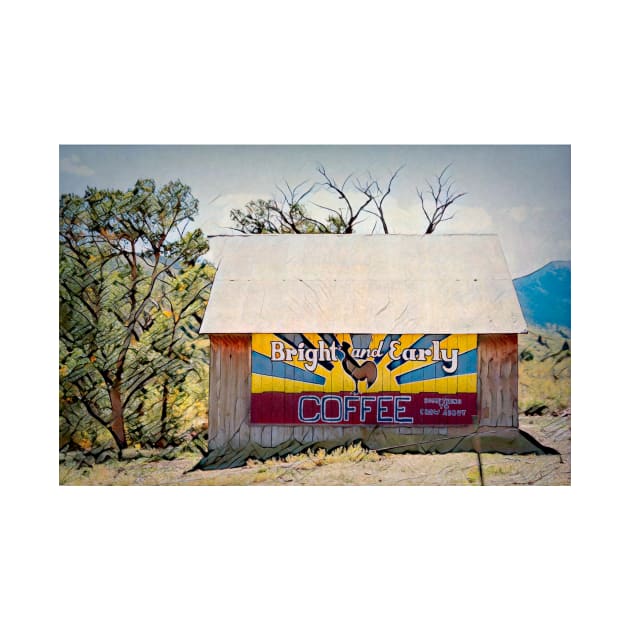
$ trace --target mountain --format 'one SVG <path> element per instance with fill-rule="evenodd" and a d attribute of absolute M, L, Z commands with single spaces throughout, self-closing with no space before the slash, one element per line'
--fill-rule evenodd
<path fill-rule="evenodd" d="M 555 325 L 570 328 L 571 324 L 571 268 L 570 261 L 554 261 L 527 275 L 517 278 L 513 281 L 527 324 L 536 326 Z"/>

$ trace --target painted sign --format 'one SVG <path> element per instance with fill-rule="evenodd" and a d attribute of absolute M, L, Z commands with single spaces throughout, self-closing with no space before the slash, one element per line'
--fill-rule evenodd
<path fill-rule="evenodd" d="M 477 335 L 319 334 L 252 334 L 252 381 L 251 422 L 257 424 L 276 424 L 381 425 L 386 426 L 471 424 L 476 413 L 477 389 Z"/>

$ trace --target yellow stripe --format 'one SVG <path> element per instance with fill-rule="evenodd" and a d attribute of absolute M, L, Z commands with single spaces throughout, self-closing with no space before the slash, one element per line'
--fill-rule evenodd
<path fill-rule="evenodd" d="M 413 393 L 432 392 L 453 394 L 477 391 L 477 374 L 458 376 L 448 376 L 405 384 L 399 386 L 394 378 L 397 375 L 430 365 L 435 362 L 434 358 L 423 361 L 407 361 L 393 371 L 386 369 L 391 360 L 385 356 L 378 364 L 377 380 L 368 391 L 365 381 L 359 383 L 359 392 L 379 393 L 385 391 L 399 391 L 403 393 Z M 333 357 L 333 368 L 330 372 L 318 364 L 315 373 L 327 380 L 323 386 L 270 376 L 252 375 L 252 393 L 259 393 L 272 391 L 279 392 L 297 393 L 309 391 L 326 392 L 355 391 L 355 382 L 343 369 L 342 362 Z M 448 350 L 449 357 L 455 347 L 462 354 L 476 348 L 478 343 L 477 334 L 470 335 L 452 335 L 439 342 L 439 348 Z M 252 334 L 252 350 L 269 357 L 271 353 L 271 341 L 277 341 L 286 344 L 274 334 Z M 424 335 L 415 335 L 405 334 L 399 338 L 398 355 Z M 372 335 L 370 350 L 375 350 L 386 335 Z M 316 333 L 303 334 L 316 348 L 321 338 Z M 304 370 L 305 363 L 295 358 L 284 362 Z M 347 334 L 336 334 L 339 343 L 346 341 L 351 345 L 351 336 Z"/>
<path fill-rule="evenodd" d="M 457 393 L 477 393 L 477 374 L 467 374 L 469 375 L 457 376 Z"/>

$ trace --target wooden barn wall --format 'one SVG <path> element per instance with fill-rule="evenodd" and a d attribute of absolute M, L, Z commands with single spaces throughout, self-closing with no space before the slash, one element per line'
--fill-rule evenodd
<path fill-rule="evenodd" d="M 409 435 L 443 434 L 451 436 L 468 434 L 474 427 L 366 427 L 358 426 L 336 427 L 318 425 L 312 426 L 280 426 L 250 425 L 251 379 L 251 335 L 210 335 L 209 449 L 215 449 L 227 445 L 235 449 L 242 448 L 250 441 L 266 447 L 275 446 L 293 437 L 301 442 L 323 440 L 374 439 L 377 433 L 380 437 L 378 441 L 387 444 L 389 435 L 396 442 L 400 442 L 400 436 Z M 518 427 L 518 355 L 516 334 L 479 334 L 478 357 L 478 425 L 488 427 Z"/>
<path fill-rule="evenodd" d="M 209 429 L 209 448 L 217 448 L 229 442 L 235 449 L 245 444 L 250 439 L 249 430 L 251 390 L 251 335 L 210 335 Z"/>
<path fill-rule="evenodd" d="M 478 418 L 480 426 L 518 427 L 518 343 L 516 334 L 487 334 L 479 336 L 478 359 Z"/>

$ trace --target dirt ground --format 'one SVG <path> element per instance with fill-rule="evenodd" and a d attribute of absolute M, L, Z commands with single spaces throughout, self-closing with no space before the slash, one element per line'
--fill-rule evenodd
<path fill-rule="evenodd" d="M 545 445 L 558 450 L 559 455 L 512 455 L 461 453 L 440 455 L 414 455 L 380 454 L 353 447 L 342 452 L 307 454 L 263 462 L 248 462 L 247 466 L 228 470 L 188 472 L 200 458 L 193 454 L 173 461 L 143 459 L 124 462 L 112 461 L 79 470 L 59 464 L 60 485 L 323 485 L 570 485 L 570 414 L 561 416 L 520 417 L 520 427 Z"/>

